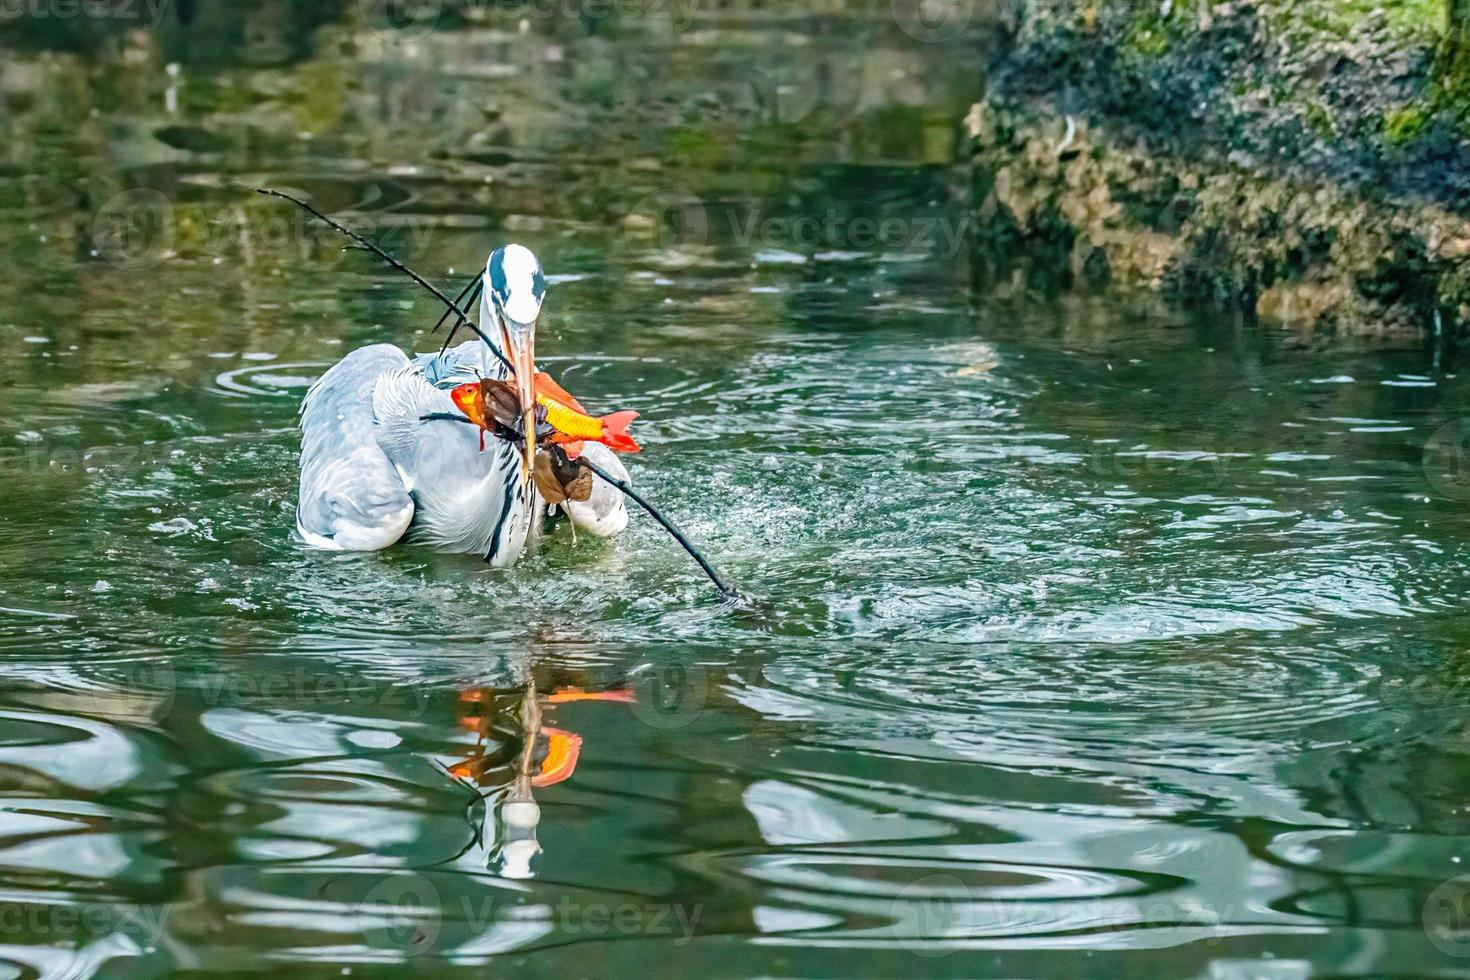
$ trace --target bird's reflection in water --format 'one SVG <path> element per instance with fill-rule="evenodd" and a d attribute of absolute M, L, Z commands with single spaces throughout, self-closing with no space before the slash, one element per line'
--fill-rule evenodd
<path fill-rule="evenodd" d="M 580 757 L 582 738 L 577 734 L 545 724 L 543 714 L 557 705 L 582 700 L 632 702 L 632 690 L 589 692 L 566 687 L 548 695 L 540 695 L 533 679 L 522 688 L 503 690 L 476 687 L 461 693 L 462 726 L 477 736 L 463 759 L 447 769 L 450 775 L 473 789 L 486 803 L 480 837 L 489 869 L 507 878 L 522 879 L 534 876 L 532 862 L 541 849 L 536 835 L 542 814 L 533 792 L 572 777 Z"/>

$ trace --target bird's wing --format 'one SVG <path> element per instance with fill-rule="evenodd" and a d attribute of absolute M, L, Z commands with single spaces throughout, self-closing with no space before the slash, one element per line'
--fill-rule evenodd
<path fill-rule="evenodd" d="M 297 529 L 302 539 L 313 546 L 339 550 L 379 550 L 401 539 L 414 516 L 414 504 L 396 468 L 377 443 L 372 400 L 377 380 L 407 367 L 409 359 L 392 345 L 374 345 L 351 352 L 319 378 L 308 391 L 301 409 L 302 446 L 300 488 L 297 511 Z"/>
<path fill-rule="evenodd" d="M 453 403 L 447 388 L 436 387 L 427 380 L 419 363 L 410 363 L 406 360 L 399 367 L 376 378 L 371 391 L 372 412 L 378 427 L 377 436 L 378 443 L 404 476 L 411 491 L 422 487 L 431 472 L 442 468 L 452 457 L 463 456 L 460 436 L 471 436 L 478 442 L 478 429 L 468 422 L 426 421 L 425 417 L 446 415 L 458 418 L 465 416 Z M 451 452 L 444 454 L 439 444 L 448 442 Z"/>
<path fill-rule="evenodd" d="M 504 379 L 509 375 L 504 366 L 479 339 L 473 339 L 441 353 L 421 354 L 413 358 L 413 365 L 421 371 L 426 381 L 435 387 L 448 388 L 458 384 L 483 378 Z"/>

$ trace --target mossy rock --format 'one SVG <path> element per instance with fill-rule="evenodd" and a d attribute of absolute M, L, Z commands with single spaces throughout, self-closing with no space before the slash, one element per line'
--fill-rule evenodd
<path fill-rule="evenodd" d="M 1430 122 L 1431 110 L 1422 105 L 1414 104 L 1390 110 L 1383 115 L 1383 133 L 1385 141 L 1390 147 L 1402 147 L 1412 142 L 1422 134 Z"/>

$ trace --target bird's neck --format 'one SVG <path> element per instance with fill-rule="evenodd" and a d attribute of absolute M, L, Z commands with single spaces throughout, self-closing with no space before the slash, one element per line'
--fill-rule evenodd
<path fill-rule="evenodd" d="M 487 292 L 482 292 L 479 313 L 479 329 L 484 340 L 481 341 L 487 349 L 486 359 L 497 366 L 498 372 L 494 377 L 503 378 L 509 377 L 509 352 L 503 349 L 501 343 L 502 331 L 497 317 L 491 308 Z"/>

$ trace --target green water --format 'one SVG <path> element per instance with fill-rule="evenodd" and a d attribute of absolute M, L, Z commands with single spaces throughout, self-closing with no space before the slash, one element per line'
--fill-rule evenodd
<path fill-rule="evenodd" d="M 426 31 L 377 32 L 354 11 L 272 3 L 134 30 L 81 19 L 0 24 L 0 465 L 0 957 L 13 975 L 140 975 L 220 969 L 338 975 L 512 971 L 525 974 L 1275 976 L 1461 973 L 1470 967 L 1470 729 L 1468 478 L 1459 465 L 1470 385 L 1424 353 L 1370 351 L 1104 297 L 1063 300 L 973 283 L 962 242 L 967 173 L 954 165 L 963 111 L 980 92 L 983 23 L 950 40 L 919 42 L 877 11 L 799 18 L 727 10 L 701 19 L 533 16 L 489 6 Z M 746 610 L 723 606 L 686 557 L 641 514 L 615 542 L 554 537 L 508 573 L 409 547 L 371 556 L 313 554 L 292 542 L 298 403 L 309 381 L 350 348 L 381 340 L 428 350 L 435 302 L 252 188 L 268 183 L 309 194 L 449 288 L 507 239 L 532 246 L 552 277 L 537 353 L 591 407 L 640 409 L 634 478 L 754 601 Z M 552 752 L 582 739 L 571 777 Z"/>

